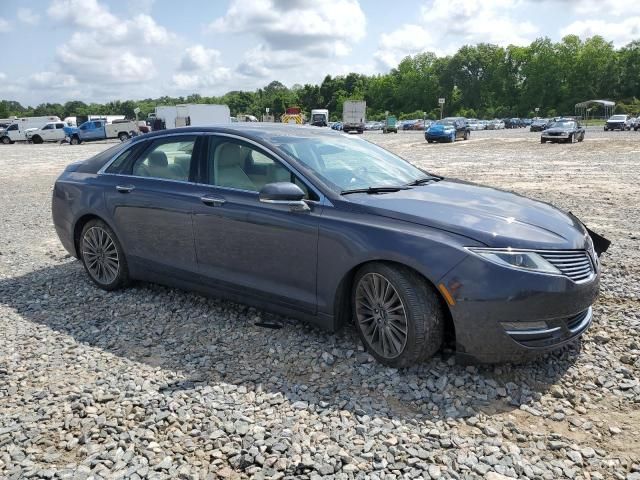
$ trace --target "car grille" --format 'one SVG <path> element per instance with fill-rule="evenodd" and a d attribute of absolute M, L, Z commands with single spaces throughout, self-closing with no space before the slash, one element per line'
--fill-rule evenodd
<path fill-rule="evenodd" d="M 566 276 L 577 282 L 589 279 L 595 272 L 593 264 L 589 255 L 585 250 L 570 250 L 566 251 L 551 251 L 539 252 L 540 255 L 552 264 Z"/>
<path fill-rule="evenodd" d="M 551 136 L 560 136 L 564 134 L 561 132 L 549 132 L 548 135 Z"/>

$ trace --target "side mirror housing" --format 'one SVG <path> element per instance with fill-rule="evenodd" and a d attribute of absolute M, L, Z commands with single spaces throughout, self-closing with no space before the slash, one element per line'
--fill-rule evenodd
<path fill-rule="evenodd" d="M 260 202 L 273 204 L 288 205 L 291 211 L 306 211 L 310 210 L 309 206 L 303 201 L 305 194 L 301 188 L 295 184 L 290 182 L 277 182 L 275 183 L 270 183 L 263 186 L 259 193 L 259 198 Z"/>

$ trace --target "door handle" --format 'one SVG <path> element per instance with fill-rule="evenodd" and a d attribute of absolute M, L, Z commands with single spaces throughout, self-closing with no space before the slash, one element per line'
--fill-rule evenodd
<path fill-rule="evenodd" d="M 204 204 L 209 206 L 218 207 L 224 205 L 226 202 L 226 200 L 222 198 L 218 197 L 208 196 L 202 196 L 200 199 Z"/>
<path fill-rule="evenodd" d="M 129 193 L 135 189 L 136 188 L 132 185 L 117 185 L 116 188 L 117 191 L 121 193 Z"/>

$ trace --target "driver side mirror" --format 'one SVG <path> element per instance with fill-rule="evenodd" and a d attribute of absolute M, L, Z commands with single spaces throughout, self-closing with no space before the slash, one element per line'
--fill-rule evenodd
<path fill-rule="evenodd" d="M 275 183 L 270 183 L 263 186 L 259 193 L 259 198 L 260 202 L 274 204 L 285 205 L 289 206 L 290 211 L 309 211 L 310 209 L 304 199 L 305 194 L 301 188 L 295 184 L 290 182 L 277 182 Z"/>

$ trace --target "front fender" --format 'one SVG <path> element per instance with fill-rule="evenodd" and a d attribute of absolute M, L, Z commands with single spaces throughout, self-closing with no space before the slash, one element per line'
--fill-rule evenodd
<path fill-rule="evenodd" d="M 373 261 L 388 261 L 405 265 L 417 271 L 433 284 L 437 285 L 440 279 L 467 256 L 466 246 L 482 246 L 477 242 L 465 237 L 433 228 L 384 217 L 352 212 L 338 211 L 332 208 L 326 208 L 322 215 L 319 230 L 318 257 L 318 285 L 317 294 L 319 311 L 333 316 L 336 302 L 336 294 L 353 272 L 362 264 Z"/>

